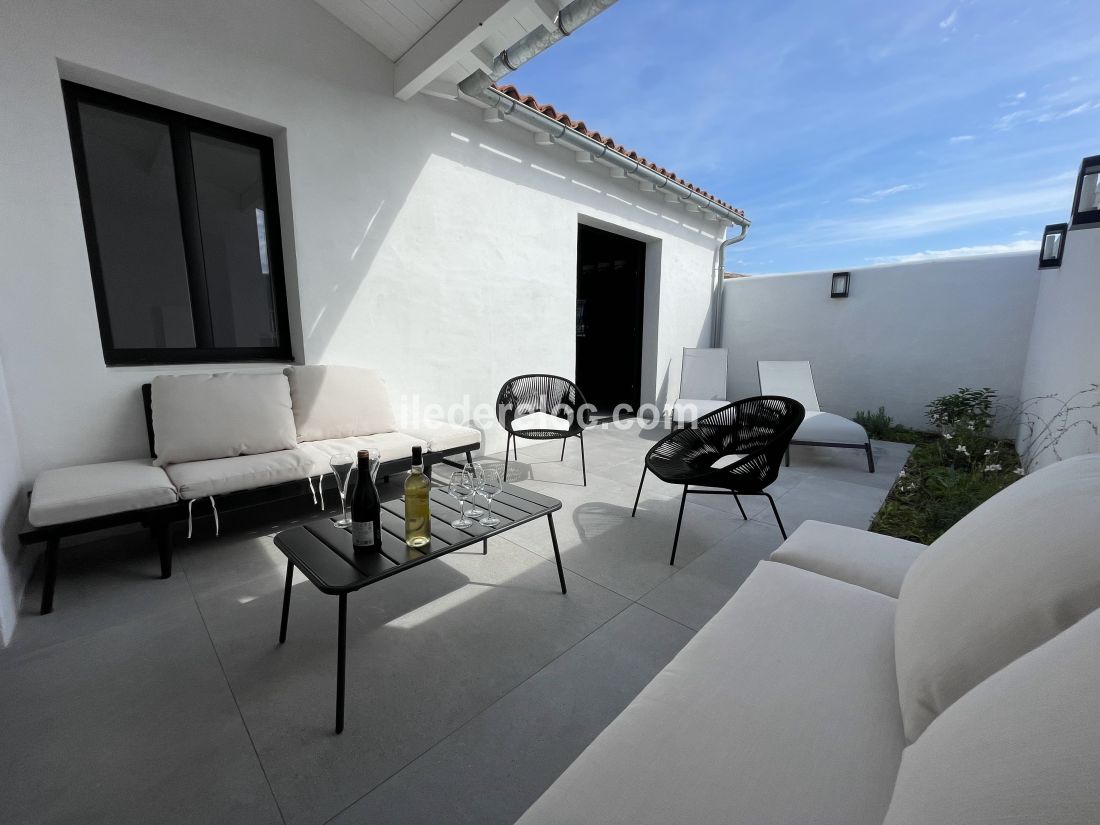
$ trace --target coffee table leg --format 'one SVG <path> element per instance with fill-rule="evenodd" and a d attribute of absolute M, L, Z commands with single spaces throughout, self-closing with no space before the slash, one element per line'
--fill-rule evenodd
<path fill-rule="evenodd" d="M 337 679 L 336 722 L 335 732 L 339 734 L 343 732 L 344 720 L 345 681 L 346 661 L 346 636 L 347 596 L 345 592 L 339 595 L 338 653 Z"/>
<path fill-rule="evenodd" d="M 547 515 L 553 546 L 561 590 L 564 595 L 567 592 L 555 528 L 552 513 Z"/>
<path fill-rule="evenodd" d="M 282 611 L 279 641 L 280 644 L 284 643 L 286 638 L 292 583 L 294 568 L 294 564 L 288 561 L 287 572 L 282 607 Z"/>

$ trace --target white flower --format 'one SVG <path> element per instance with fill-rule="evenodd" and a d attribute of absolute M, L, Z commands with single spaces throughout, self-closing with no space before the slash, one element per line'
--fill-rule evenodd
<path fill-rule="evenodd" d="M 975 424 L 971 421 L 968 425 L 968 429 L 972 431 L 976 430 L 975 429 Z"/>
<path fill-rule="evenodd" d="M 999 464 L 989 464 L 984 468 L 986 472 L 993 472 L 1000 471 L 1003 467 Z"/>
<path fill-rule="evenodd" d="M 952 433 L 946 432 L 944 434 L 944 438 L 947 440 L 951 440 L 953 437 Z"/>
<path fill-rule="evenodd" d="M 986 449 L 984 453 L 985 456 L 988 456 L 992 454 L 992 450 L 990 449 Z"/>
<path fill-rule="evenodd" d="M 906 473 L 904 469 L 902 469 L 899 473 L 898 478 L 902 478 L 906 477 Z"/>
<path fill-rule="evenodd" d="M 955 451 L 960 452 L 969 455 L 968 451 L 965 445 L 960 444 Z"/>
<path fill-rule="evenodd" d="M 1014 470 L 1014 474 L 1021 476 L 1025 474 L 1025 470 L 1021 467 Z"/>

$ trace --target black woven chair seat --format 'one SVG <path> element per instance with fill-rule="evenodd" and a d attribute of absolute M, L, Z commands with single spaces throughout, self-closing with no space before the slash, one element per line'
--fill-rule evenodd
<path fill-rule="evenodd" d="M 573 425 L 566 430 L 546 429 L 513 429 L 512 433 L 516 436 L 528 439 L 539 440 L 553 440 L 571 436 L 578 433 L 583 429 L 579 426 Z"/>

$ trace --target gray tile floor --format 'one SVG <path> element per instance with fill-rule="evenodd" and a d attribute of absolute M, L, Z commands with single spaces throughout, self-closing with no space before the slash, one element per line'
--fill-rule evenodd
<path fill-rule="evenodd" d="M 676 567 L 667 565 L 680 491 L 648 476 L 637 518 L 629 518 L 643 455 L 661 433 L 604 426 L 587 435 L 588 487 L 581 486 L 579 445 L 573 440 L 560 464 L 560 444 L 528 444 L 510 468 L 510 480 L 564 501 L 557 522 L 569 593 L 560 595 L 545 522 L 531 523 L 491 542 L 489 554 L 459 552 L 373 586 L 349 598 L 347 728 L 339 738 L 332 733 L 336 603 L 302 580 L 294 588 L 288 642 L 276 646 L 285 562 L 270 537 L 287 523 L 285 510 L 250 526 L 223 519 L 224 536 L 209 539 L 210 524 L 198 523 L 196 541 L 178 541 L 176 576 L 158 581 L 155 555 L 140 534 L 116 537 L 64 550 L 55 613 L 37 617 L 38 581 L 31 583 L 14 643 L 0 653 L 0 802 L 4 823 L 480 823 L 512 823 L 727 600 L 758 562 L 782 542 L 765 500 L 746 498 L 747 522 L 725 496 L 689 497 Z M 788 531 L 810 517 L 865 528 L 905 460 L 905 445 L 875 443 L 879 473 L 868 475 L 860 452 L 797 447 L 772 490 Z M 383 489 L 384 497 L 398 494 L 396 480 Z"/>

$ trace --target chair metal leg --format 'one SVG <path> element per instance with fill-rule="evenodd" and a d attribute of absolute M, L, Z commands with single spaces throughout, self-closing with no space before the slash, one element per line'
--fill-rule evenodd
<path fill-rule="evenodd" d="M 290 601 L 292 590 L 292 583 L 294 568 L 293 563 L 288 562 L 283 598 L 279 639 L 280 644 L 285 643 L 288 625 Z"/>
<path fill-rule="evenodd" d="M 868 472 L 873 474 L 875 472 L 875 468 L 873 455 L 872 448 L 869 442 L 865 444 L 865 448 L 867 457 L 868 467 Z"/>
<path fill-rule="evenodd" d="M 735 500 L 744 520 L 748 521 L 746 513 L 736 493 L 733 493 Z"/>
<path fill-rule="evenodd" d="M 790 448 L 788 447 L 785 454 L 785 466 L 789 467 L 790 465 Z"/>
<path fill-rule="evenodd" d="M 154 526 L 153 531 L 158 548 L 161 571 L 161 578 L 166 579 L 170 578 L 172 574 L 172 549 L 170 524 L 166 521 L 158 523 Z"/>
<path fill-rule="evenodd" d="M 578 434 L 580 440 L 582 460 L 582 473 L 583 485 L 586 486 L 587 484 L 586 477 L 585 456 L 584 451 L 583 432 Z"/>
<path fill-rule="evenodd" d="M 688 493 L 688 486 L 685 485 L 681 501 L 672 550 L 670 561 L 670 566 L 674 564 L 683 514 L 686 502 L 686 497 Z"/>
<path fill-rule="evenodd" d="M 52 612 L 55 586 L 57 573 L 60 538 L 52 537 L 47 540 L 44 561 L 45 565 L 43 590 L 41 599 L 40 614 L 45 615 Z"/>
<path fill-rule="evenodd" d="M 565 446 L 566 448 L 567 439 L 562 439 L 562 449 L 561 456 L 559 460 L 562 461 L 564 460 Z"/>
<path fill-rule="evenodd" d="M 517 450 L 518 442 L 518 437 L 513 436 L 512 444 L 513 452 L 513 458 L 518 461 L 518 454 Z"/>
<path fill-rule="evenodd" d="M 505 462 L 503 480 L 505 482 L 507 482 L 507 478 L 509 459 L 509 449 L 511 445 L 512 439 L 513 436 L 509 433 L 506 443 L 505 458 Z"/>
<path fill-rule="evenodd" d="M 340 593 L 339 599 L 338 646 L 337 681 L 336 718 L 335 734 L 342 733 L 344 726 L 345 680 L 346 673 L 347 593 Z"/>
<path fill-rule="evenodd" d="M 643 463 L 643 472 L 639 484 L 633 509 L 632 510 L 632 517 L 635 516 L 637 507 L 640 499 L 640 495 L 648 467 Z"/>
<path fill-rule="evenodd" d="M 562 594 L 566 594 L 567 590 L 564 575 L 552 512 L 547 514 L 548 521 L 559 579 Z"/>
<path fill-rule="evenodd" d="M 760 493 L 768 499 L 784 540 L 788 537 L 774 501 L 771 495 L 767 493 Z"/>

